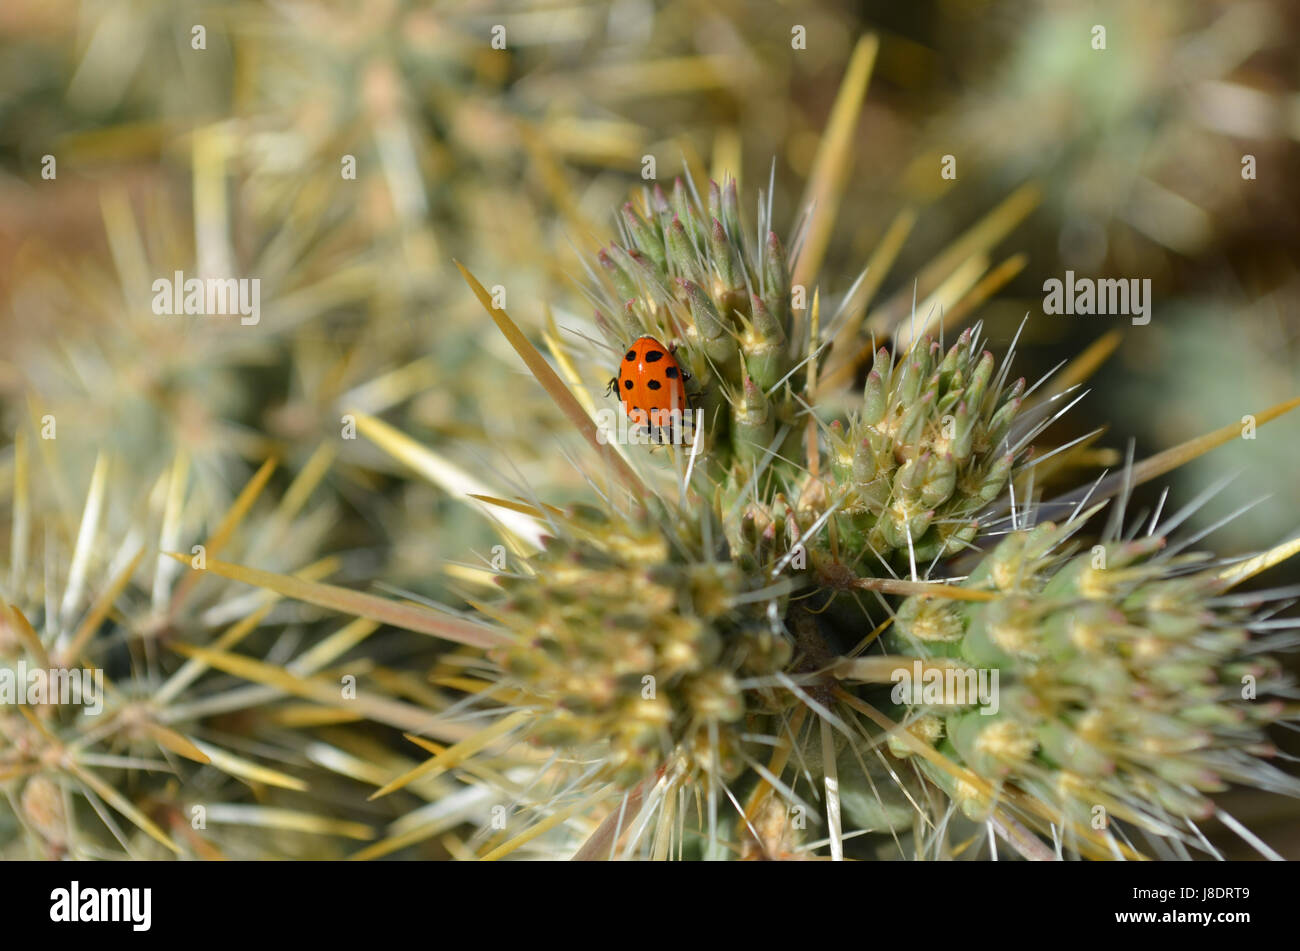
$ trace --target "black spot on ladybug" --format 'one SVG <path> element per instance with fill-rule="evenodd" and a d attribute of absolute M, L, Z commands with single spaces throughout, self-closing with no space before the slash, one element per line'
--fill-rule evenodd
<path fill-rule="evenodd" d="M 665 371 L 666 376 L 671 379 L 676 379 L 679 375 L 678 369 L 672 366 L 668 366 Z"/>
<path fill-rule="evenodd" d="M 656 362 L 663 358 L 664 355 L 662 351 L 651 351 L 646 353 L 645 357 L 645 361 L 649 363 Z"/>
<path fill-rule="evenodd" d="M 648 388 L 652 390 L 656 390 L 660 389 L 662 384 L 657 380 L 652 379 L 647 382 Z"/>
<path fill-rule="evenodd" d="M 629 362 L 635 361 L 636 356 L 634 351 L 629 350 L 626 355 L 625 359 Z"/>
<path fill-rule="evenodd" d="M 628 390 L 633 389 L 633 382 L 630 378 L 624 381 L 624 388 Z"/>

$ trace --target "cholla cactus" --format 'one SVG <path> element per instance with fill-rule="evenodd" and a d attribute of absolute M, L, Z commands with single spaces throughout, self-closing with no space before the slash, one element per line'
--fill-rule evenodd
<path fill-rule="evenodd" d="M 517 638 L 498 655 L 502 667 L 535 701 L 556 707 L 538 728 L 536 738 L 548 746 L 609 744 L 609 751 L 601 760 L 600 776 L 630 786 L 674 754 L 687 758 L 690 771 L 737 773 L 735 728 L 746 710 L 738 677 L 779 670 L 789 658 L 789 645 L 768 633 L 760 612 L 736 610 L 746 577 L 739 566 L 704 552 L 699 538 L 669 538 L 664 532 L 672 521 L 612 518 L 596 510 L 580 509 L 554 518 L 564 534 L 548 541 L 545 550 L 529 562 L 529 576 L 501 578 L 511 598 L 492 609 Z"/>
<path fill-rule="evenodd" d="M 676 358 L 690 369 L 708 466 L 715 473 L 726 472 L 730 494 L 744 492 L 759 462 L 775 471 L 765 485 L 790 487 L 806 451 L 810 391 L 808 371 L 818 356 L 804 288 L 793 288 L 790 261 L 777 235 L 769 229 L 770 205 L 759 199 L 761 244 L 745 238 L 735 183 L 710 183 L 707 212 L 700 204 L 689 179 L 676 179 L 669 195 L 656 185 L 647 195 L 644 215 L 628 202 L 621 211 L 623 241 L 599 252 L 599 262 L 609 281 L 593 295 L 601 302 L 595 319 L 615 348 L 644 333 L 680 342 Z M 931 338 L 896 356 L 882 346 L 867 377 L 859 410 L 845 424 L 833 420 L 827 435 L 830 479 L 817 493 L 834 511 L 842 540 L 856 552 L 868 547 L 881 560 L 900 550 L 925 561 L 957 553 L 972 541 L 978 528 L 973 516 L 1004 491 L 1014 464 L 1034 432 L 1018 434 L 1014 447 L 1008 440 L 1025 391 L 1024 379 L 1006 384 L 1008 364 L 995 376 L 994 356 L 980 347 L 977 330 L 966 330 L 947 352 Z"/>
<path fill-rule="evenodd" d="M 591 396 L 609 372 L 546 331 L 555 369 L 475 278 L 468 281 L 493 320 L 600 460 L 580 468 L 592 490 L 582 502 L 558 509 L 525 485 L 510 499 L 364 411 L 395 405 L 388 385 L 351 390 L 374 398 L 351 413 L 359 433 L 435 482 L 493 512 L 503 541 L 486 565 L 449 565 L 450 577 L 495 591 L 466 599 L 473 613 L 439 610 L 322 583 L 331 566 L 310 561 L 335 513 L 326 505 L 290 528 L 334 455 L 319 449 L 241 558 L 256 569 L 217 559 L 271 477 L 264 467 L 226 515 L 188 506 L 185 457 L 174 461 L 145 498 L 112 505 L 123 542 L 103 549 L 104 473 L 97 467 L 75 543 L 64 506 L 41 507 L 52 566 L 68 552 L 68 577 L 31 573 L 25 448 L 15 448 L 10 575 L 0 653 L 92 662 L 115 675 L 109 717 L 99 725 L 63 709 L 4 715 L 0 775 L 7 783 L 9 852 L 57 855 L 247 854 L 244 839 L 189 835 L 176 793 L 249 782 L 263 802 L 218 802 L 227 824 L 276 828 L 278 854 L 338 854 L 338 839 L 370 839 L 374 817 L 390 820 L 384 836 L 356 855 L 375 858 L 436 840 L 451 854 L 669 858 L 958 857 L 1004 842 L 1026 857 L 1189 856 L 1221 783 L 1235 780 L 1294 795 L 1299 784 L 1267 766 L 1263 727 L 1286 717 L 1287 682 L 1246 635 L 1271 629 L 1269 597 L 1230 593 L 1242 580 L 1300 546 L 1232 567 L 1185 555 L 1173 536 L 1186 510 L 1142 532 L 1124 522 L 1129 486 L 1169 472 L 1171 456 L 1148 460 L 1055 505 L 1042 501 L 1033 446 L 1066 397 L 1039 395 L 985 348 L 980 324 L 947 341 L 956 320 L 991 292 L 978 260 L 1014 215 L 1003 214 L 957 254 L 926 270 L 927 295 L 959 305 L 937 316 L 920 306 L 902 328 L 893 304 L 866 316 L 858 281 L 832 309 L 814 285 L 848 154 L 847 135 L 831 135 L 809 192 L 824 199 L 782 242 L 773 231 L 771 196 L 760 196 L 751 239 L 736 184 L 725 179 L 700 195 L 689 175 L 622 208 L 618 239 L 591 262 L 595 323 L 617 354 L 641 332 L 675 345 L 700 416 L 696 443 L 651 449 L 598 439 Z M 383 666 L 378 650 L 359 659 L 360 692 L 339 691 L 340 660 L 384 623 L 458 645 L 425 653 L 429 681 Z M 429 758 L 418 764 L 345 725 L 359 719 L 399 729 Z M 317 614 L 295 615 L 281 597 L 357 616 L 296 654 L 296 637 L 319 633 Z M 203 528 L 213 548 L 179 575 L 142 538 L 174 550 Z M 848 102 L 861 98 L 874 45 L 855 52 Z M 1089 547 L 1092 520 L 1109 504 L 1112 520 Z M 206 580 L 211 575 L 267 589 L 251 594 Z M 974 697 L 946 689 L 974 677 Z M 405 394 L 428 366 L 390 388 Z M 356 786 L 379 787 L 365 805 Z"/>
<path fill-rule="evenodd" d="M 977 348 L 975 334 L 967 329 L 945 354 L 938 342 L 928 339 L 896 362 L 889 351 L 881 347 L 866 380 L 861 410 L 844 429 L 836 420 L 830 431 L 830 463 L 842 515 L 839 521 L 845 542 L 856 551 L 866 546 L 876 553 L 907 551 L 913 560 L 929 561 L 958 553 L 973 540 L 979 525 L 973 516 L 1004 492 L 1020 447 L 1010 447 L 1008 438 L 1026 386 L 1023 378 L 1004 388 L 1006 366 L 995 381 L 993 355 Z"/>
<path fill-rule="evenodd" d="M 909 705 L 902 714 L 926 729 L 911 731 L 983 780 L 984 784 L 956 783 L 924 761 L 921 768 L 952 793 L 965 813 L 983 819 L 999 796 L 1013 789 L 1049 806 L 1068 830 L 1107 814 L 1158 835 L 1195 834 L 1195 823 L 1216 814 L 1208 793 L 1222 791 L 1230 781 L 1295 792 L 1295 781 L 1255 758 L 1271 751 L 1260 729 L 1282 715 L 1281 702 L 1256 699 L 1267 693 L 1286 694 L 1287 683 L 1275 661 L 1250 650 L 1251 609 L 1268 601 L 1267 596 L 1226 596 L 1235 573 L 1204 565 L 1207 559 L 1183 555 L 1154 522 L 1144 537 L 1117 538 L 1072 555 L 1070 539 L 1083 529 L 1086 515 L 1059 525 L 1047 523 L 1013 532 L 987 554 L 961 586 L 957 600 L 914 595 L 900 605 L 884 642 L 889 650 L 916 658 L 949 658 L 966 670 L 997 670 L 1002 687 L 997 710 Z M 905 757 L 915 751 L 900 742 L 893 749 Z"/>
<path fill-rule="evenodd" d="M 600 503 L 569 509 L 488 499 L 503 510 L 532 515 L 546 536 L 497 579 L 506 597 L 480 604 L 512 714 L 484 733 L 484 745 L 509 734 L 553 751 L 537 779 L 565 792 L 557 799 L 512 796 L 519 811 L 541 807 L 541 826 L 483 844 L 494 858 L 526 846 L 543 854 L 789 857 L 816 853 L 950 857 L 972 822 L 1028 857 L 1134 855 L 1139 850 L 1109 823 L 1143 832 L 1160 855 L 1184 856 L 1206 841 L 1197 823 L 1216 812 L 1207 796 L 1230 779 L 1296 795 L 1300 785 L 1259 758 L 1271 751 L 1260 729 L 1282 717 L 1287 682 L 1246 638 L 1270 597 L 1228 594 L 1229 588 L 1297 546 L 1231 569 L 1188 554 L 1169 535 L 1197 506 L 1125 534 L 1124 511 L 1130 486 L 1169 470 L 1175 451 L 1050 505 L 1032 488 L 1029 445 L 1058 414 L 1059 392 L 1020 414 L 1030 390 L 980 346 L 980 328 L 967 329 L 950 348 L 915 332 L 879 348 L 849 417 L 827 425 L 816 414 L 817 298 L 802 312 L 793 304 L 790 266 L 771 237 L 761 257 L 725 225 L 728 188 L 712 188 L 723 214 L 707 223 L 681 182 L 670 197 L 652 190 L 643 208 L 624 207 L 625 240 L 599 256 L 613 286 L 596 295 L 611 344 L 645 331 L 671 339 L 704 388 L 704 432 L 694 446 L 613 449 L 590 436 L 623 486 L 602 491 Z M 577 400 L 472 276 L 470 284 L 545 387 L 578 420 Z M 992 693 L 909 693 L 898 686 L 910 673 L 992 679 Z M 559 833 L 551 816 L 586 808 L 595 824 L 582 844 Z M 1080 553 L 1078 540 L 1107 503 L 1115 509 L 1097 544 Z M 800 820 L 815 797 L 825 804 L 823 835 L 814 839 Z M 1041 511 L 1067 510 L 1063 523 L 1035 523 Z M 719 801 L 734 805 L 736 822 L 719 822 Z M 771 423 L 756 432 L 746 410 Z"/>
<path fill-rule="evenodd" d="M 610 343 L 621 351 L 627 342 L 644 333 L 684 344 L 677 357 L 691 373 L 712 464 L 725 469 L 730 458 L 752 460 L 760 456 L 778 432 L 793 445 L 801 435 L 795 426 L 802 412 L 794 395 L 803 379 L 796 374 L 798 356 L 807 352 L 808 327 L 794 327 L 787 255 L 768 223 L 771 210 L 760 205 L 759 243 L 748 240 L 742 224 L 736 182 L 710 183 L 706 210 L 688 179 L 677 178 L 669 195 L 655 184 L 643 213 L 627 202 L 620 217 L 621 241 L 600 252 L 599 263 L 608 280 L 595 294 L 600 303 L 596 318 Z"/>
<path fill-rule="evenodd" d="M 279 506 L 258 505 L 275 465 L 264 465 L 225 513 L 209 508 L 186 456 L 178 455 L 139 499 L 105 454 L 90 473 L 65 465 L 56 440 L 45 441 L 35 463 L 29 450 L 32 432 L 20 429 L 4 491 L 7 530 L 0 555 L 0 751 L 0 854 L 6 858 L 319 858 L 341 855 L 340 843 L 374 836 L 369 823 L 328 810 L 334 777 L 320 766 L 327 743 L 310 752 L 305 735 L 276 726 L 287 707 L 283 682 L 315 673 L 364 640 L 378 625 L 357 621 L 292 658 L 276 657 L 312 626 L 299 612 L 261 594 L 184 570 L 154 546 L 185 548 L 189 566 L 231 550 L 258 561 L 269 558 L 309 579 L 337 569 L 335 558 L 304 565 L 336 516 L 331 503 L 308 504 L 328 465 L 328 452 L 300 475 Z M 189 650 L 200 645 L 227 648 L 253 644 L 282 679 L 281 688 L 234 684 Z M 85 493 L 79 511 L 65 508 L 59 491 Z M 261 527 L 244 524 L 256 510 Z"/>

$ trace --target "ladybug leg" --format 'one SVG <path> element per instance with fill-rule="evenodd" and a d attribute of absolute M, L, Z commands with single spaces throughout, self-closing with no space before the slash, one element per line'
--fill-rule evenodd
<path fill-rule="evenodd" d="M 618 377 L 616 376 L 609 381 L 605 391 L 605 395 L 608 396 L 612 394 L 616 388 L 618 383 Z"/>
<path fill-rule="evenodd" d="M 691 379 L 691 376 L 684 366 L 681 366 L 679 361 L 681 376 L 683 383 Z M 667 347 L 669 354 L 675 358 L 676 353 L 678 349 L 678 344 L 674 342 L 668 345 Z"/>

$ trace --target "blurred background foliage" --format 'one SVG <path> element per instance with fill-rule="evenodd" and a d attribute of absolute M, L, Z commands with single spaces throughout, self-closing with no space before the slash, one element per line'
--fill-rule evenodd
<path fill-rule="evenodd" d="M 895 311 L 932 291 L 909 278 L 1010 194 L 1037 195 L 998 244 L 994 262 L 1009 281 L 978 310 L 992 347 L 1007 346 L 1027 313 L 1016 370 L 1032 380 L 1113 330 L 1116 350 L 1064 424 L 1060 442 L 1105 424 L 1099 445 L 1122 452 L 1135 439 L 1139 458 L 1300 393 L 1300 74 L 1300 8 L 1281 0 L 813 2 L 756 4 L 730 0 L 485 3 L 18 0 L 0 9 L 0 480 L 14 481 L 13 433 L 50 413 L 58 420 L 58 497 L 75 510 L 100 451 L 113 456 L 109 498 L 138 499 L 184 451 L 194 474 L 192 528 L 211 527 L 268 454 L 284 460 L 271 482 L 282 491 L 323 445 L 335 455 L 324 482 L 333 515 L 318 550 L 347 553 L 338 582 L 384 578 L 395 587 L 455 599 L 440 565 L 486 551 L 494 536 L 481 516 L 361 441 L 338 439 L 348 409 L 376 415 L 441 453 L 459 470 L 570 497 L 588 490 L 548 436 L 563 424 L 455 274 L 453 257 L 508 293 L 511 314 L 540 339 L 547 320 L 591 313 L 577 287 L 592 251 L 615 233 L 610 212 L 640 184 L 645 155 L 666 184 L 685 163 L 699 179 L 735 174 L 748 201 L 775 175 L 775 221 L 796 220 L 829 110 L 858 36 L 874 31 L 881 41 L 825 266 L 816 279 L 824 294 L 843 294 L 885 237 L 907 237 L 872 306 Z M 1286 418 L 1172 476 L 1173 498 L 1187 499 L 1228 473 L 1240 474 L 1197 518 L 1202 528 L 1245 504 L 1269 497 L 1208 539 L 1222 553 L 1262 549 L 1294 531 L 1300 498 L 1295 469 L 1300 418 Z M 150 312 L 151 280 L 177 271 L 261 278 L 261 323 L 161 317 Z M 1153 318 L 1144 328 L 1118 318 L 1045 316 L 1041 285 L 1069 269 L 1082 276 L 1152 279 Z M 955 182 L 939 175 L 944 155 L 956 158 Z M 806 28 L 806 49 L 791 49 L 793 25 Z M 491 48 L 493 26 L 506 27 L 506 50 Z M 1246 154 L 1255 156 L 1258 178 L 1242 180 Z M 356 180 L 341 176 L 343 157 L 356 157 Z M 1106 49 L 1092 48 L 1094 25 L 1106 27 Z M 56 179 L 41 178 L 45 155 L 57 160 Z M 393 657 L 425 651 L 395 642 Z"/>

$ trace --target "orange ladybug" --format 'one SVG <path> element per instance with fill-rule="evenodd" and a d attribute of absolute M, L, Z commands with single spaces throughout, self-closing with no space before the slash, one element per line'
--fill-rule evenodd
<path fill-rule="evenodd" d="M 625 412 L 632 423 L 655 430 L 671 432 L 674 427 L 673 411 L 683 415 L 689 408 L 685 383 L 690 377 L 675 358 L 672 350 L 653 337 L 646 335 L 633 342 L 621 362 L 617 376 L 610 382 L 607 392 L 616 389 Z"/>

